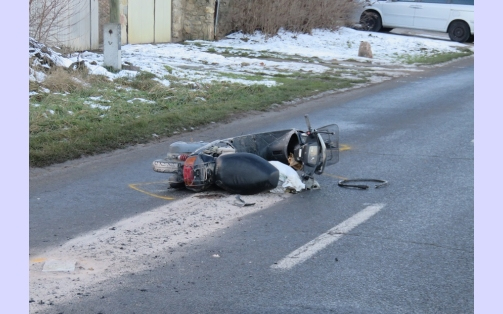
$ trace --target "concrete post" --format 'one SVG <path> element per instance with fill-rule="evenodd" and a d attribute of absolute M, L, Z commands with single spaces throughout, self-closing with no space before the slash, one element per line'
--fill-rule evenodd
<path fill-rule="evenodd" d="M 103 43 L 104 55 L 104 67 L 110 67 L 116 70 L 121 70 L 121 25 L 117 23 L 110 23 L 104 25 L 103 31 L 104 31 L 103 35 L 104 45 Z"/>

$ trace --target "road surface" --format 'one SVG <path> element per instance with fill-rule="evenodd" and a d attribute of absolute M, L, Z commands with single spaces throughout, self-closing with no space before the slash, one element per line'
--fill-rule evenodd
<path fill-rule="evenodd" d="M 224 125 L 217 125 L 203 132 L 197 131 L 158 143 L 33 171 L 30 178 L 30 312 L 51 313 L 472 313 L 474 302 L 473 188 L 474 146 L 474 70 L 472 57 L 363 89 L 321 97 L 279 112 L 258 113 Z M 306 112 L 314 127 L 337 122 L 343 149 L 339 163 L 328 168 L 318 179 L 322 188 L 293 195 L 262 194 L 243 198 L 257 205 L 246 207 L 235 206 L 233 195 L 217 190 L 201 194 L 166 189 L 166 177 L 151 170 L 151 161 L 165 155 L 167 145 L 174 140 L 208 140 L 246 133 L 294 127 L 303 129 Z M 343 178 L 363 178 L 386 179 L 390 184 L 380 189 L 357 190 L 341 188 L 336 183 Z M 45 265 L 57 261 L 60 267 L 75 265 L 75 270 L 64 272 L 44 271 Z"/>

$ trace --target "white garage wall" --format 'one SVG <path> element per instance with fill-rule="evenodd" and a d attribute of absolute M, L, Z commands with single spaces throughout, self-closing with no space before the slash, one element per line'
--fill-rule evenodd
<path fill-rule="evenodd" d="M 30 36 L 48 45 L 66 47 L 72 50 L 89 50 L 99 48 L 99 20 L 98 0 L 34 0 L 30 7 Z"/>
<path fill-rule="evenodd" d="M 128 12 L 127 22 L 128 34 L 128 42 L 129 44 L 171 42 L 171 0 L 129 0 L 127 12 Z"/>

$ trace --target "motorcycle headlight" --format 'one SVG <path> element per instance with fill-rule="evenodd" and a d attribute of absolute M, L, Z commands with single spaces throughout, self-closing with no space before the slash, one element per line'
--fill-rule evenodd
<path fill-rule="evenodd" d="M 319 150 L 319 146 L 316 144 L 310 144 L 308 148 L 307 159 L 306 163 L 312 166 L 313 166 L 317 165 L 318 159 Z"/>

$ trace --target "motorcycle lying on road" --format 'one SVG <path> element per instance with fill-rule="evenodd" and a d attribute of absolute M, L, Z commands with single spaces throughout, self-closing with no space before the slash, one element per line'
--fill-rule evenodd
<path fill-rule="evenodd" d="M 339 127 L 335 124 L 328 125 L 317 129 L 312 129 L 310 123 L 308 115 L 305 115 L 307 131 L 291 129 L 245 135 L 207 142 L 174 142 L 169 146 L 167 157 L 153 161 L 153 171 L 172 174 L 168 180 L 170 187 L 175 188 L 185 188 L 197 192 L 204 191 L 215 185 L 234 194 L 254 194 L 274 189 L 284 184 L 287 179 L 286 175 L 293 170 L 302 183 L 302 188 L 310 189 L 320 187 L 314 178 L 314 174 L 321 175 L 327 166 L 337 163 L 339 159 Z M 293 187 L 289 185 L 289 190 L 299 190 L 298 184 Z"/>

